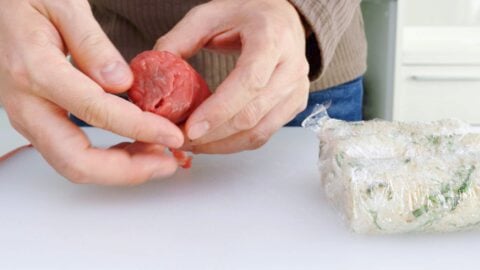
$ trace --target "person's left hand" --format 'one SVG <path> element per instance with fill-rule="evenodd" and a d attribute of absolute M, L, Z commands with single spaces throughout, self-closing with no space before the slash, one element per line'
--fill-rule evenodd
<path fill-rule="evenodd" d="M 215 0 L 194 8 L 168 33 L 158 40 L 155 49 L 168 51 L 188 59 L 201 49 L 206 48 L 221 52 L 242 51 L 235 68 L 217 89 L 215 93 L 200 106 L 191 116 L 186 123 L 186 133 L 191 140 L 191 151 L 198 153 L 230 153 L 259 148 L 278 130 L 306 107 L 309 89 L 308 72 L 309 68 L 305 54 L 305 31 L 299 15 L 293 5 L 286 0 Z"/>

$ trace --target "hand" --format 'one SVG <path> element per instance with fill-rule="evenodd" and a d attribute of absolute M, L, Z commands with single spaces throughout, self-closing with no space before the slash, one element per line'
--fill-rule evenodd
<path fill-rule="evenodd" d="M 0 101 L 4 106 L 13 127 L 29 140 L 50 164 L 60 173 L 75 183 L 120 184 L 137 184 L 153 177 L 162 177 L 172 174 L 177 168 L 176 161 L 163 153 L 163 147 L 155 144 L 162 144 L 172 147 L 180 147 L 183 143 L 183 135 L 177 127 L 165 119 L 150 113 L 143 112 L 134 105 L 110 93 L 122 93 L 130 87 L 133 77 L 127 64 L 105 35 L 93 17 L 87 0 L 66 1 L 50 0 L 25 1 L 0 0 L 0 85 Z M 90 124 L 145 143 L 122 144 L 106 150 L 93 148 L 84 133 L 68 119 L 67 110 Z M 65 58 L 69 52 L 80 70 L 73 67 Z"/>
<path fill-rule="evenodd" d="M 308 66 L 305 54 L 305 32 L 298 13 L 287 0 L 215 0 L 194 8 L 168 33 L 157 41 L 155 48 L 159 50 L 166 50 L 188 59 L 203 47 L 220 52 L 242 51 L 235 68 L 211 97 L 207 100 L 191 115 L 186 124 L 186 132 L 191 141 L 193 151 L 203 153 L 231 153 L 260 147 L 280 128 L 305 108 L 309 93 Z"/>

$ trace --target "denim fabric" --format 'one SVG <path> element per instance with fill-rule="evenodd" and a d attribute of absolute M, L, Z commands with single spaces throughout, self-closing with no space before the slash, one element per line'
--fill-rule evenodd
<path fill-rule="evenodd" d="M 83 121 L 72 114 L 69 114 L 69 117 L 71 121 L 75 124 L 80 127 L 88 127 L 91 125 L 89 125 Z"/>
<path fill-rule="evenodd" d="M 360 77 L 352 81 L 324 90 L 310 93 L 307 108 L 296 116 L 292 121 L 286 124 L 286 126 L 300 126 L 303 120 L 311 114 L 316 104 L 323 104 L 330 101 L 331 104 L 327 111 L 328 111 L 330 117 L 347 121 L 359 121 L 363 119 L 362 108 L 363 110 L 363 95 L 364 91 L 363 86 L 363 77 Z"/>

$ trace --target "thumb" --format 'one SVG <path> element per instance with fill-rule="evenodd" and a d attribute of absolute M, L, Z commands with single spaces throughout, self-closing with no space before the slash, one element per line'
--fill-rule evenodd
<path fill-rule="evenodd" d="M 226 24 L 224 21 L 226 17 L 215 2 L 211 2 L 194 7 L 189 11 L 181 21 L 165 35 L 158 39 L 154 48 L 156 50 L 163 51 L 167 51 L 177 55 L 185 59 L 187 59 L 194 55 L 201 49 L 216 35 L 223 32 Z"/>
<path fill-rule="evenodd" d="M 84 4 L 79 4 L 69 5 L 70 1 L 63 1 L 63 5 L 54 5 L 47 7 L 53 16 L 53 22 L 61 34 L 72 57 L 75 63 L 82 72 L 86 74 L 101 86 L 108 92 L 115 93 L 119 93 L 124 92 L 130 88 L 133 81 L 133 75 L 127 63 L 105 34 L 98 23 L 93 16 L 87 0 Z M 64 4 L 66 7 L 61 8 Z"/>

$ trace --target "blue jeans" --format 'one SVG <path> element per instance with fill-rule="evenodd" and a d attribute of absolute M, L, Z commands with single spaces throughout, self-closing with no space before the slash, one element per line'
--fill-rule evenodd
<path fill-rule="evenodd" d="M 331 101 L 331 104 L 327 111 L 328 111 L 330 117 L 347 121 L 359 121 L 363 119 L 363 115 L 362 111 L 363 107 L 363 95 L 364 91 L 363 86 L 363 76 L 347 83 L 323 90 L 310 93 L 307 108 L 296 116 L 292 121 L 286 124 L 286 126 L 300 126 L 303 120 L 311 114 L 316 104 L 322 104 Z"/>

